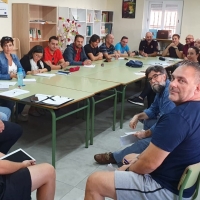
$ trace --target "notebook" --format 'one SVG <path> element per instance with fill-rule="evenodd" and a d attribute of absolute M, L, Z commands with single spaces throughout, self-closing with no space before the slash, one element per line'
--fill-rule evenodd
<path fill-rule="evenodd" d="M 36 160 L 22 149 L 20 148 L 0 158 L 0 160 L 7 160 L 15 162 L 23 162 L 25 160 Z"/>

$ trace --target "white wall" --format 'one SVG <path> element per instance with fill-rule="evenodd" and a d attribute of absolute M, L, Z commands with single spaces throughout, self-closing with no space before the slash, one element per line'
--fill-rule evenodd
<path fill-rule="evenodd" d="M 25 0 L 27 1 L 21 0 L 9 0 L 8 3 L 9 1 L 8 7 L 9 5 L 8 12 L 8 18 L 0 18 L 0 37 L 8 35 L 8 36 L 12 36 L 12 3 L 28 3 L 45 5 L 60 6 L 64 7 L 81 8 L 95 9 L 106 10 L 107 8 L 107 0 Z"/>
<path fill-rule="evenodd" d="M 200 1 L 198 0 L 184 0 L 183 18 L 182 19 L 181 37 L 181 42 L 185 43 L 185 37 L 189 34 L 193 34 L 194 36 L 194 38 L 200 38 L 200 22 L 199 24 L 200 16 Z"/>

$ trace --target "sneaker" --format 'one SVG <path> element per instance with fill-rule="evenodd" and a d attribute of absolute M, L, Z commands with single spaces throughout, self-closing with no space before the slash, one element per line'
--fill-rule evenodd
<path fill-rule="evenodd" d="M 25 122 L 28 121 L 28 115 L 18 114 L 18 120 L 21 121 Z"/>
<path fill-rule="evenodd" d="M 138 97 L 135 97 L 131 99 L 127 99 L 128 102 L 134 104 L 142 106 L 144 106 L 144 101 Z"/>
<path fill-rule="evenodd" d="M 111 164 L 109 163 L 113 164 L 116 164 L 116 162 L 111 152 L 107 153 L 97 154 L 94 156 L 95 161 L 100 164 Z"/>

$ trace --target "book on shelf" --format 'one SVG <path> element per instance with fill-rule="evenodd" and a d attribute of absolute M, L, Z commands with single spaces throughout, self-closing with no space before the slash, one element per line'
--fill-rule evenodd
<path fill-rule="evenodd" d="M 108 22 L 108 12 L 102 12 L 102 22 Z"/>
<path fill-rule="evenodd" d="M 105 34 L 111 34 L 112 32 L 112 24 L 105 24 Z"/>
<path fill-rule="evenodd" d="M 35 159 L 22 149 L 20 148 L 0 158 L 0 160 L 8 160 L 14 162 L 23 162 L 25 160 L 34 160 L 35 162 Z"/>
<path fill-rule="evenodd" d="M 30 28 L 29 33 L 29 35 L 30 41 L 37 40 L 42 38 L 41 34 L 41 30 L 40 30 L 36 28 Z"/>
<path fill-rule="evenodd" d="M 86 36 L 91 36 L 91 26 L 87 26 L 87 29 Z"/>
<path fill-rule="evenodd" d="M 101 34 L 104 35 L 105 33 L 105 25 L 102 25 L 101 28 Z"/>

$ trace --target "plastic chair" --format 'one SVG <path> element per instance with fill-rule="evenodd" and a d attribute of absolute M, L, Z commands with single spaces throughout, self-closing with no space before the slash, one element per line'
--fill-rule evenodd
<path fill-rule="evenodd" d="M 196 163 L 198 164 L 194 164 L 187 167 L 184 172 L 183 175 L 182 175 L 178 185 L 179 195 L 179 200 L 182 200 L 183 192 L 185 189 L 189 188 L 195 184 L 196 183 L 197 183 L 195 192 L 192 199 L 196 199 L 197 195 L 198 197 L 198 192 L 200 184 L 200 163 Z"/>

